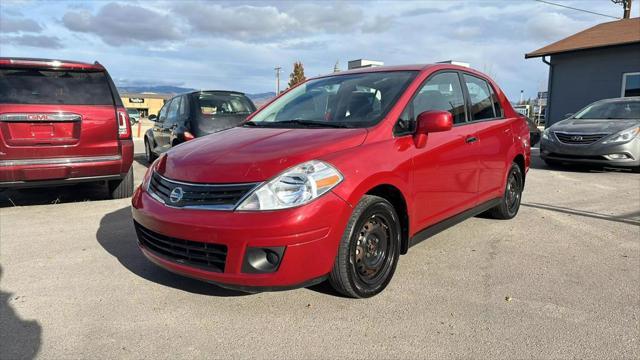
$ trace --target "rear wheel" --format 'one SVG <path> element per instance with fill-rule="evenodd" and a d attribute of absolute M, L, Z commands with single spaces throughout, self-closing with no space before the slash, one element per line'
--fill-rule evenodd
<path fill-rule="evenodd" d="M 384 290 L 391 280 L 398 262 L 400 245 L 400 226 L 399 219 L 392 205 L 386 200 L 380 197 L 367 195 L 356 206 L 344 232 L 330 277 L 330 283 L 339 292 L 347 296 L 355 298 L 365 298 L 373 296 Z"/>
<path fill-rule="evenodd" d="M 520 168 L 516 163 L 513 162 L 508 174 L 504 195 L 499 205 L 488 211 L 489 216 L 498 219 L 511 219 L 516 216 L 520 206 L 522 193 L 524 184 L 524 179 L 523 174 Z"/>
<path fill-rule="evenodd" d="M 120 180 L 109 181 L 108 186 L 109 192 L 112 199 L 120 199 L 127 198 L 132 196 L 134 190 L 133 167 L 132 165 L 124 178 Z"/>
<path fill-rule="evenodd" d="M 152 152 L 150 143 L 149 142 L 146 138 L 145 141 L 145 160 L 146 160 L 148 164 L 150 164 L 156 159 L 156 155 Z"/>

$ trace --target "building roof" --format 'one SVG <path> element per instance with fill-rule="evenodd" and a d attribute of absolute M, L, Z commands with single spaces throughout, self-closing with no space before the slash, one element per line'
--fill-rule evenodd
<path fill-rule="evenodd" d="M 145 98 L 166 99 L 164 100 L 169 99 L 175 96 L 174 94 L 170 94 L 150 93 L 134 93 L 120 92 L 120 97 L 123 98 Z"/>
<path fill-rule="evenodd" d="M 636 43 L 640 43 L 640 18 L 630 18 L 599 24 L 539 49 L 525 55 L 525 58 L 530 58 L 581 50 L 597 48 L 610 46 Z"/>

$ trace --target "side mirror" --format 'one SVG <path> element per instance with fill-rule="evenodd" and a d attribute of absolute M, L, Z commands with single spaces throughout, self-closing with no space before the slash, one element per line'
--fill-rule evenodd
<path fill-rule="evenodd" d="M 154 121 L 157 121 L 157 115 L 153 114 L 151 114 L 148 116 L 148 120 L 156 122 Z"/>
<path fill-rule="evenodd" d="M 565 119 L 567 119 L 573 116 L 575 114 L 573 113 L 567 113 L 564 115 Z"/>
<path fill-rule="evenodd" d="M 453 127 L 453 117 L 451 113 L 447 111 L 428 111 L 418 114 L 417 121 L 416 131 L 414 137 L 415 144 L 417 148 L 421 148 L 426 145 L 427 135 L 430 133 L 448 131 Z"/>

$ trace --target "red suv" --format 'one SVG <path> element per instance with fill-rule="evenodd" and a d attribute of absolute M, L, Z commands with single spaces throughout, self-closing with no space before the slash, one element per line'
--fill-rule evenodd
<path fill-rule="evenodd" d="M 112 198 L 124 198 L 133 194 L 133 145 L 128 114 L 110 77 L 102 65 L 58 60 L 11 58 L 0 58 L 0 189 L 70 184 L 79 182 L 96 181 L 106 182 Z"/>
<path fill-rule="evenodd" d="M 242 126 L 188 142 L 166 153 L 154 162 L 133 197 L 133 216 L 141 250 L 151 261 L 171 271 L 224 286 L 249 291 L 301 287 L 329 279 L 336 290 L 350 297 L 371 297 L 384 289 L 391 279 L 399 259 L 413 245 L 466 218 L 485 212 L 497 219 L 510 219 L 517 214 L 530 158 L 529 130 L 525 119 L 514 111 L 500 88 L 485 75 L 465 67 L 439 64 L 431 65 L 367 68 L 314 78 L 286 92 L 253 114 Z"/>

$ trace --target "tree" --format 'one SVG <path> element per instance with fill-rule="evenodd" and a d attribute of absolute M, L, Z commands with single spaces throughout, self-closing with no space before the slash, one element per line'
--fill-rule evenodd
<path fill-rule="evenodd" d="M 294 63 L 293 71 L 290 73 L 288 85 L 290 87 L 292 87 L 307 80 L 304 74 L 304 69 L 303 64 L 299 61 L 298 61 Z"/>
<path fill-rule="evenodd" d="M 632 0 L 610 0 L 614 3 L 620 5 L 622 5 L 624 13 L 623 18 L 627 19 L 630 18 L 630 12 Z"/>

